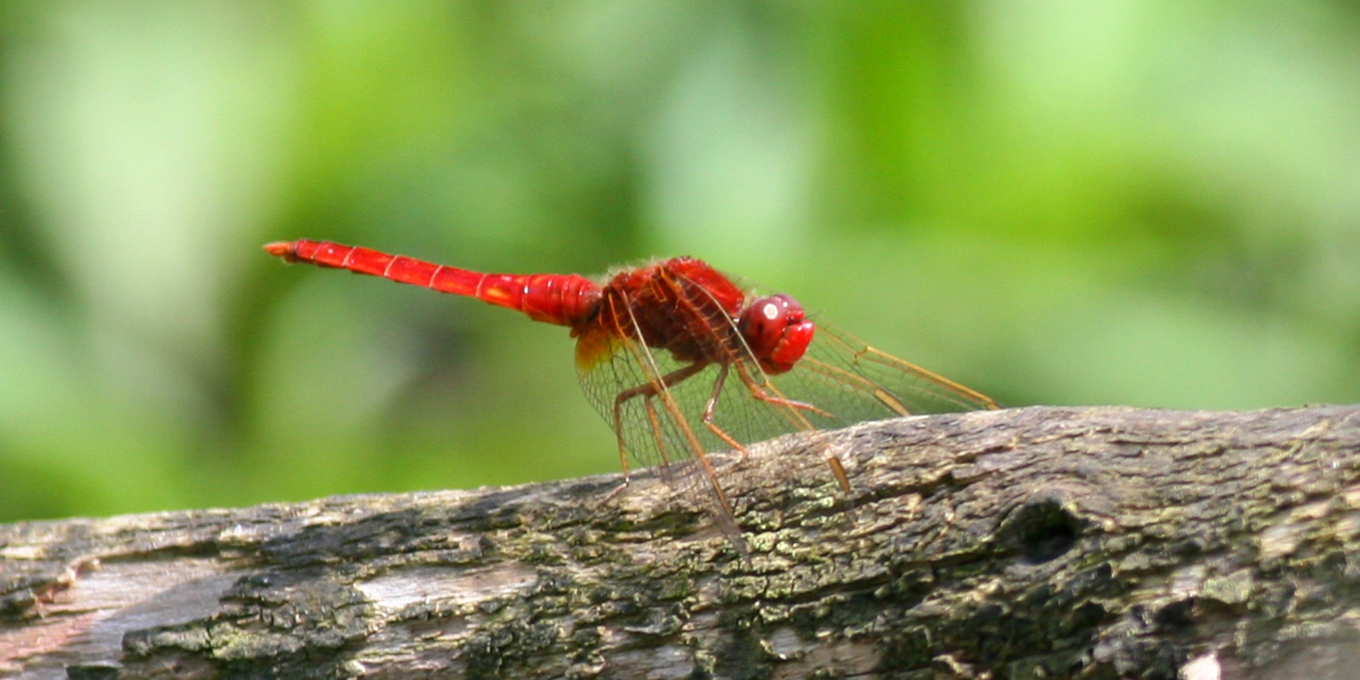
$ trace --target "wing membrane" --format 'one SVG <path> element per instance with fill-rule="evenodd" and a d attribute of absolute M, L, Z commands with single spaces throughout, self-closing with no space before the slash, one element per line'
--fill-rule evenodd
<path fill-rule="evenodd" d="M 668 484 L 716 517 L 719 525 L 740 549 L 742 544 L 727 489 L 738 472 L 724 469 L 721 480 L 706 456 L 710 452 L 746 446 L 797 430 L 813 433 L 801 449 L 825 457 L 843 488 L 850 491 L 847 478 L 826 437 L 815 432 L 864 421 L 916 414 L 997 408 L 996 403 L 981 394 L 872 347 L 819 319 L 813 342 L 792 371 L 772 376 L 765 374 L 735 324 L 701 285 L 680 278 L 659 280 L 652 285 L 670 286 L 660 298 L 676 300 L 675 309 L 667 310 L 692 344 L 688 360 L 678 359 L 670 349 L 649 347 L 641 341 L 644 330 L 622 290 L 606 302 L 616 327 L 598 325 L 578 337 L 577 371 L 588 399 L 616 431 L 624 470 L 629 470 L 628 457 L 655 470 Z"/>

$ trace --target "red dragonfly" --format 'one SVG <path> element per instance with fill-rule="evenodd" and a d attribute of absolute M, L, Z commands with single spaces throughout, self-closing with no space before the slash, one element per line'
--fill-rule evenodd
<path fill-rule="evenodd" d="M 758 296 L 698 259 L 681 257 L 625 269 L 599 280 L 573 275 L 537 274 L 486 274 L 327 241 L 301 240 L 265 244 L 266 252 L 290 262 L 309 262 L 470 297 L 522 312 L 532 319 L 569 327 L 576 342 L 576 368 L 586 397 L 614 428 L 626 485 L 629 453 L 645 465 L 656 465 L 664 479 L 707 506 L 740 551 L 744 546 L 735 522 L 732 504 L 707 453 L 728 448 L 745 453 L 748 445 L 791 431 L 813 432 L 863 421 L 915 414 L 1000 408 L 994 401 L 975 391 L 871 347 L 807 315 L 799 303 L 785 294 Z M 824 437 L 817 444 L 844 492 L 850 494 L 848 475 Z"/>

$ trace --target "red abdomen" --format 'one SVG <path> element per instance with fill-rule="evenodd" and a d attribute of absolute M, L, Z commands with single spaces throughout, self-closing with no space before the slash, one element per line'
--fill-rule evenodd
<path fill-rule="evenodd" d="M 308 239 L 270 243 L 263 247 L 270 254 L 290 262 L 304 261 L 327 267 L 342 268 L 357 273 L 379 276 L 395 281 L 429 288 L 445 293 L 473 297 L 491 304 L 517 310 L 538 321 L 574 327 L 593 315 L 601 294 L 600 285 L 582 276 L 542 274 L 531 275 L 487 274 L 423 261 L 364 248 Z"/>

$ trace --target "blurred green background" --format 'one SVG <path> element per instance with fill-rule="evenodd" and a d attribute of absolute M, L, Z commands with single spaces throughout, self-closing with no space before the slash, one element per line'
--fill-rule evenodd
<path fill-rule="evenodd" d="M 1041 403 L 1232 409 L 1360 400 L 1360 6 L 1348 1 L 1241 2 L 1102 0 L 849 2 L 201 2 L 0 0 L 0 521 L 302 499 L 330 494 L 516 483 L 618 469 L 612 434 L 577 391 L 568 333 L 474 301 L 309 267 L 285 267 L 259 250 L 263 242 L 309 235 L 491 271 L 589 273 L 655 256 L 690 254 L 789 294 L 874 344 L 1014 405 Z"/>

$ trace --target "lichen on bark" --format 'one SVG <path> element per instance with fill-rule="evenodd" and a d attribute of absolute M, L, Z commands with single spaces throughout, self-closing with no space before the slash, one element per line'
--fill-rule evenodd
<path fill-rule="evenodd" d="M 1176 678 L 1190 672 L 1228 677 L 1353 677 L 1360 606 L 1360 407 L 1336 407 L 1233 413 L 1037 407 L 866 423 L 828 436 L 845 449 L 854 497 L 845 499 L 817 456 L 799 455 L 795 438 L 722 462 L 749 554 L 741 554 L 701 511 L 645 475 L 607 503 L 617 476 L 473 491 L 336 497 L 307 503 L 0 525 L 0 673 L 30 677 L 591 677 Z"/>

